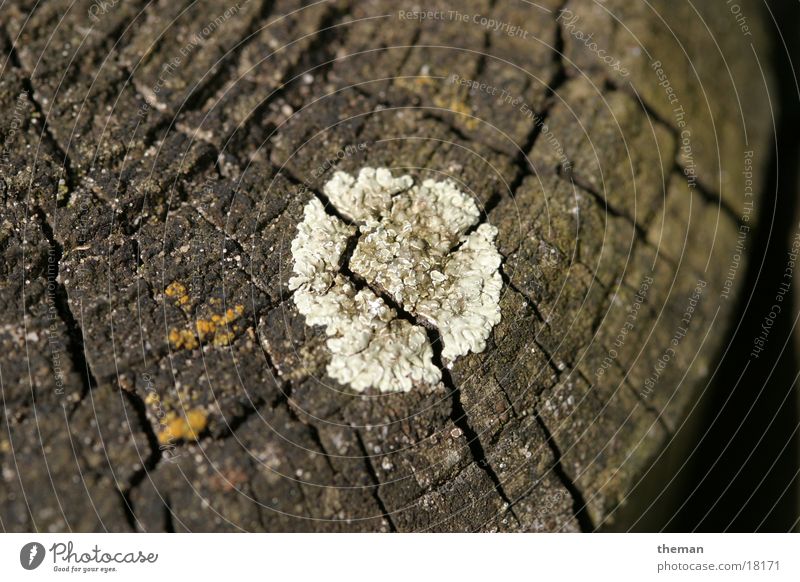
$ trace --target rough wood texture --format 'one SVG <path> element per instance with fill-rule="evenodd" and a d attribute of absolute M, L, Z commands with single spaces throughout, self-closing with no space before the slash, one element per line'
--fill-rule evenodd
<path fill-rule="evenodd" d="M 525 36 L 504 34 L 472 22 L 400 19 L 397 2 L 335 0 L 306 7 L 300 0 L 225 2 L 124 1 L 99 11 L 88 0 L 6 3 L 0 29 L 0 129 L 3 137 L 0 312 L 2 395 L 0 521 L 4 530 L 260 531 L 587 530 L 603 525 L 678 425 L 715 362 L 740 277 L 734 279 L 731 300 L 721 296 L 735 250 L 744 194 L 743 152 L 754 150 L 756 170 L 766 153 L 771 128 L 762 74 L 749 43 L 759 37 L 757 5 L 745 1 L 755 37 L 745 39 L 727 10 L 665 1 L 566 2 L 584 30 L 631 72 L 627 79 L 608 69 L 557 17 L 562 0 L 438 2 L 436 7 L 520 26 Z M 486 220 L 499 227 L 504 279 L 502 317 L 484 353 L 461 358 L 438 386 L 394 395 L 355 395 L 325 377 L 325 338 L 296 312 L 288 289 L 289 247 L 305 203 L 331 174 L 313 170 L 360 142 L 364 151 L 342 155 L 337 167 L 387 166 L 422 176 L 450 175 L 478 198 Z M 161 452 L 159 411 L 199 410 L 209 421 L 198 439 Z M 687 331 L 652 391 L 643 397 L 645 383 L 674 336 L 699 279 L 708 282 Z M 681 130 L 650 61 L 661 60 L 691 127 L 692 159 L 681 148 Z M 653 279 L 635 323 L 602 376 L 595 372 L 607 358 L 646 277 Z M 453 74 L 508 91 L 515 103 L 452 83 Z M 240 305 L 228 328 L 197 336 L 193 329 Z M 684 172 L 695 163 L 699 187 L 692 189 Z"/>

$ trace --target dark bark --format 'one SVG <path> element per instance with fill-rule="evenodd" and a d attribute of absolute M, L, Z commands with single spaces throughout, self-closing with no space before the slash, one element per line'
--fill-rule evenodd
<path fill-rule="evenodd" d="M 730 300 L 723 295 L 744 210 L 743 152 L 753 150 L 758 170 L 772 127 L 755 55 L 726 10 L 708 8 L 702 19 L 688 7 L 655 1 L 664 22 L 645 3 L 605 2 L 625 27 L 590 2 L 568 2 L 582 29 L 630 70 L 629 78 L 613 73 L 556 16 L 562 2 L 521 3 L 474 0 L 436 6 L 518 25 L 525 37 L 451 19 L 420 22 L 399 18 L 397 3 L 338 0 L 304 9 L 300 0 L 252 0 L 233 10 L 223 2 L 120 2 L 93 20 L 90 2 L 18 2 L 2 10 L 0 96 L 3 140 L 0 314 L 2 400 L 0 519 L 5 530 L 347 530 L 586 530 L 603 525 L 678 427 L 715 364 L 740 277 L 734 277 Z M 487 220 L 498 227 L 504 279 L 502 317 L 485 351 L 458 360 L 439 386 L 394 395 L 355 395 L 325 376 L 324 335 L 296 312 L 287 283 L 292 264 L 289 248 L 304 205 L 331 173 L 314 178 L 313 170 L 359 142 L 365 150 L 343 156 L 337 167 L 388 166 L 422 177 L 449 174 L 476 194 Z M 209 420 L 198 440 L 160 452 L 158 406 L 170 411 L 198 410 Z M 644 384 L 674 337 L 698 280 L 706 281 L 702 299 L 654 389 Z M 681 128 L 650 61 L 661 60 L 691 129 L 692 158 L 681 151 Z M 174 339 L 238 305 L 243 311 L 228 327 L 191 342 Z M 614 346 L 644 279 L 653 280 L 626 341 Z M 454 74 L 499 89 L 469 92 L 447 79 Z M 683 170 L 697 167 L 697 188 Z M 497 103 L 502 89 L 518 102 Z M 753 8 L 751 21 L 757 40 L 759 15 Z M 610 367 L 596 374 L 613 349 Z"/>

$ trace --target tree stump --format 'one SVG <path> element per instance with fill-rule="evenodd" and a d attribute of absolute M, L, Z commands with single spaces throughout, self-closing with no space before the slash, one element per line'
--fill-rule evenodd
<path fill-rule="evenodd" d="M 746 262 L 748 234 L 758 213 L 759 175 L 772 135 L 761 13 L 756 2 L 739 2 L 747 26 L 725 6 L 669 2 L 448 0 L 427 11 L 385 0 L 332 0 L 309 5 L 299 0 L 109 2 L 17 0 L 5 7 L 0 33 L 2 119 L 1 344 L 2 396 L 0 522 L 5 531 L 589 531 L 611 523 L 629 491 L 674 434 L 715 368 Z M 368 165 L 421 179 L 450 177 L 477 201 L 484 221 L 497 227 L 503 284 L 501 314 L 484 351 L 457 359 L 438 384 L 401 393 L 355 392 L 328 377 L 326 335 L 298 314 L 288 283 L 292 270 L 291 244 L 304 208 L 338 169 L 353 173 Z"/>

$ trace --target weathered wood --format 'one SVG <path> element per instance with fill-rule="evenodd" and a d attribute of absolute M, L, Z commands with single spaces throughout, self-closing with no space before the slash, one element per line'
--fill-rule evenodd
<path fill-rule="evenodd" d="M 307 7 L 300 0 L 111 3 L 103 12 L 89 1 L 18 2 L 6 7 L 0 33 L 0 125 L 3 134 L 0 327 L 3 419 L 0 434 L 0 517 L 4 530 L 286 531 L 427 530 L 576 531 L 602 526 L 677 427 L 713 367 L 740 278 L 734 274 L 729 300 L 723 290 L 734 264 L 740 223 L 747 212 L 743 171 L 745 152 L 752 150 L 756 173 L 766 155 L 771 126 L 762 74 L 749 42 L 762 47 L 756 3 L 745 2 L 754 36 L 747 39 L 724 9 L 669 2 L 502 1 L 439 2 L 436 9 L 464 14 L 421 20 L 401 15 L 396 2 L 335 0 Z M 324 333 L 307 326 L 291 300 L 289 247 L 305 204 L 330 176 L 329 160 L 343 170 L 382 165 L 420 177 L 451 176 L 477 197 L 487 221 L 498 227 L 504 279 L 501 320 L 485 352 L 459 358 L 440 385 L 403 394 L 354 394 L 327 377 Z M 198 412 L 207 422 L 170 450 L 159 448 L 160 412 Z M 699 280 L 703 295 L 654 388 L 646 383 L 676 334 Z M 629 75 L 611 70 L 575 31 L 592 37 Z M 680 104 L 691 132 L 688 151 L 676 114 Z M 637 304 L 638 314 L 621 343 L 619 335 Z M 680 100 L 669 104 L 664 78 Z M 458 79 L 486 84 L 469 91 Z M 662 61 L 662 79 L 651 62 Z"/>

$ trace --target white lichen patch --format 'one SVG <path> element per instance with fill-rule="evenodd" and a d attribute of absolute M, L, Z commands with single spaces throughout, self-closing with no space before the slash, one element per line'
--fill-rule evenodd
<path fill-rule="evenodd" d="M 486 223 L 467 233 L 479 223 L 480 213 L 474 201 L 450 181 L 427 180 L 416 186 L 410 176 L 394 177 L 388 169 L 363 168 L 357 178 L 338 171 L 323 189 L 338 213 L 360 224 L 358 241 L 348 265 L 357 279 L 367 282 L 360 290 L 341 273 L 342 256 L 355 229 L 327 212 L 316 198 L 309 201 L 292 246 L 295 276 L 290 279 L 296 305 L 309 325 L 324 325 L 332 357 L 326 372 L 333 378 L 360 391 L 373 386 L 382 391 L 409 391 L 415 384 L 439 382 L 442 373 L 433 363 L 433 351 L 424 328 L 400 317 L 387 301 L 411 315 L 415 320 L 437 328 L 442 340 L 442 358 L 448 362 L 467 353 L 483 351 L 492 328 L 500 321 L 499 301 L 502 285 L 499 269 L 501 258 L 494 244 L 497 230 Z"/>
<path fill-rule="evenodd" d="M 480 215 L 477 207 L 471 199 L 462 193 L 450 182 L 435 182 L 427 179 L 421 186 L 394 198 L 376 218 L 367 220 L 360 228 L 361 237 L 351 262 L 353 270 L 378 285 L 405 307 L 410 308 L 431 290 L 434 285 L 443 281 L 442 269 L 445 258 L 469 227 L 477 223 Z"/>
<path fill-rule="evenodd" d="M 362 221 L 378 216 L 387 207 L 391 204 L 391 197 L 395 194 L 408 189 L 413 185 L 413 179 L 407 175 L 395 179 L 389 170 L 384 168 L 363 168 L 357 178 L 338 170 L 322 189 L 339 212 L 355 221 Z"/>

